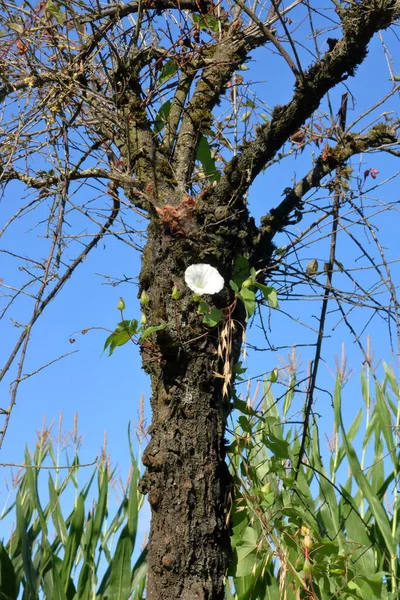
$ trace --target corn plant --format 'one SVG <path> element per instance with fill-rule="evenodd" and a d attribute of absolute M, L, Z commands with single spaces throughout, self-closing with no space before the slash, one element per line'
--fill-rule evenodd
<path fill-rule="evenodd" d="M 330 457 L 322 459 L 317 417 L 311 425 L 304 458 L 299 462 L 302 426 L 291 426 L 290 411 L 296 400 L 296 378 L 293 374 L 280 409 L 269 380 L 264 383 L 262 410 L 258 410 L 236 397 L 235 406 L 241 412 L 230 448 L 230 463 L 235 485 L 234 498 L 230 513 L 234 556 L 226 589 L 226 600 L 270 600 L 397 599 L 400 591 L 398 546 L 400 537 L 398 484 L 399 476 L 398 440 L 400 421 L 400 389 L 392 371 L 386 366 L 383 384 L 376 383 L 373 399 L 368 371 L 362 372 L 361 387 L 365 408 L 361 408 L 350 427 L 345 427 L 342 414 L 343 377 L 338 373 L 333 396 L 334 418 Z M 143 500 L 137 489 L 139 470 L 130 446 L 132 465 L 130 480 L 118 509 L 109 521 L 108 503 L 113 474 L 104 455 L 87 482 L 80 490 L 78 475 L 81 468 L 77 452 L 63 477 L 50 437 L 42 434 L 33 454 L 26 452 L 24 473 L 18 482 L 16 497 L 1 518 L 15 517 L 15 528 L 8 541 L 0 543 L 0 600 L 32 599 L 61 600 L 140 600 L 145 597 L 146 573 L 146 549 L 142 550 L 133 565 L 139 510 Z M 64 505 L 74 504 L 68 518 L 63 517 Z M 44 494 L 43 475 L 47 478 L 48 493 Z M 46 459 L 55 468 L 47 470 Z M 92 491 L 97 478 L 97 490 Z"/>
<path fill-rule="evenodd" d="M 383 384 L 376 383 L 373 401 L 367 371 L 362 373 L 361 386 L 365 409 L 361 409 L 348 429 L 344 425 L 342 411 L 343 377 L 338 373 L 333 397 L 334 411 L 334 431 L 330 461 L 322 459 L 316 415 L 311 424 L 304 457 L 299 463 L 302 424 L 298 427 L 290 426 L 289 412 L 295 395 L 295 376 L 291 382 L 281 410 L 271 390 L 271 382 L 265 382 L 263 408 L 261 413 L 237 398 L 235 404 L 242 411 L 230 449 L 231 467 L 236 487 L 231 514 L 233 533 L 234 562 L 226 592 L 226 600 L 296 600 L 304 598 L 325 600 L 337 598 L 370 600 L 375 599 L 394 600 L 400 598 L 399 538 L 399 459 L 400 389 L 392 371 L 386 366 Z M 358 454 L 353 444 L 357 435 L 357 442 Z"/>
<path fill-rule="evenodd" d="M 114 514 L 110 517 L 108 505 L 113 474 L 104 455 L 98 462 L 87 482 L 79 490 L 78 475 L 82 469 L 76 452 L 68 469 L 59 469 L 59 454 L 55 452 L 51 438 L 46 433 L 40 436 L 33 454 L 26 450 L 24 471 L 18 482 L 16 495 L 11 505 L 2 514 L 1 521 L 11 517 L 15 518 L 15 527 L 8 541 L 0 543 L 0 600 L 38 600 L 42 598 L 49 600 L 113 600 L 142 599 L 146 581 L 146 549 L 135 553 L 138 557 L 133 564 L 139 513 L 143 498 L 138 491 L 139 468 L 131 450 L 132 467 L 127 488 L 123 492 L 123 498 Z M 63 515 L 64 505 L 72 506 L 67 517 Z M 47 494 L 44 486 L 47 477 Z M 98 488 L 93 490 L 96 479 Z"/>

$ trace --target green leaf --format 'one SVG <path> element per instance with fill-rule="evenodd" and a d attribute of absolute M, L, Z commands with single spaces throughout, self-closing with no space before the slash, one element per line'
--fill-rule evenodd
<path fill-rule="evenodd" d="M 204 315 L 203 319 L 203 323 L 210 327 L 214 327 L 223 319 L 223 314 L 220 310 L 215 307 L 211 308 L 205 301 L 201 300 L 198 305 L 198 312 Z"/>
<path fill-rule="evenodd" d="M 154 128 L 154 132 L 157 133 L 161 132 L 167 123 L 169 118 L 169 115 L 171 107 L 171 100 L 167 100 L 160 108 L 156 116 L 155 121 Z"/>
<path fill-rule="evenodd" d="M 248 433 L 252 433 L 252 426 L 249 420 L 246 416 L 241 416 L 238 418 L 238 422 L 243 431 Z"/>
<path fill-rule="evenodd" d="M 237 564 L 235 576 L 239 578 L 251 573 L 257 561 L 256 556 L 258 541 L 258 535 L 254 528 L 249 526 L 244 531 L 241 539 L 236 548 L 237 560 Z"/>
<path fill-rule="evenodd" d="M 103 350 L 103 353 L 109 346 L 109 356 L 111 356 L 115 348 L 123 345 L 127 343 L 138 331 L 138 321 L 134 319 L 132 321 L 126 320 L 123 321 L 118 324 L 114 332 L 107 337 Z"/>
<path fill-rule="evenodd" d="M 62 562 L 58 557 L 53 557 L 52 561 L 53 565 L 51 569 L 47 570 L 43 579 L 43 584 L 44 598 L 52 598 L 52 600 L 69 600 L 67 595 L 63 588 L 59 572 Z"/>
<path fill-rule="evenodd" d="M 114 600 L 124 600 L 129 598 L 131 590 L 131 558 L 133 550 L 133 541 L 129 533 L 127 524 L 122 530 L 110 567 L 110 576 L 108 584 L 105 591 L 104 597 L 108 597 Z"/>
<path fill-rule="evenodd" d="M 388 406 L 386 402 L 386 399 L 381 387 L 377 383 L 376 388 L 376 410 L 378 414 L 382 432 L 389 452 L 396 469 L 398 461 L 396 453 L 397 444 L 394 439 L 393 432 L 395 429 L 395 423 L 392 423 L 391 414 Z"/>
<path fill-rule="evenodd" d="M 54 17 L 59 25 L 62 26 L 64 25 L 66 16 L 65 15 L 60 9 L 59 6 L 54 5 L 53 3 L 48 1 L 46 7 L 46 12 L 50 17 Z"/>
<path fill-rule="evenodd" d="M 16 499 L 16 515 L 17 519 L 16 528 L 19 540 L 23 566 L 24 576 L 26 580 L 26 587 L 29 592 L 27 597 L 34 599 L 37 599 L 36 588 L 36 575 L 34 565 L 32 561 L 32 550 L 28 532 L 28 523 L 25 517 L 20 491 Z"/>
<path fill-rule="evenodd" d="M 61 577 L 64 583 L 64 591 L 66 591 L 73 566 L 78 550 L 84 527 L 84 497 L 83 493 L 80 493 L 76 502 L 76 505 L 72 514 L 72 518 L 70 518 L 70 523 L 67 542 L 66 544 L 62 568 Z"/>
<path fill-rule="evenodd" d="M 68 536 L 67 531 L 60 507 L 60 499 L 54 484 L 51 474 L 49 474 L 48 487 L 49 485 L 50 507 L 50 511 L 53 523 L 59 537 L 64 547 L 65 543 L 66 544 Z"/>
<path fill-rule="evenodd" d="M 247 371 L 247 368 L 242 366 L 243 365 L 243 361 L 239 361 L 233 365 L 232 370 L 232 372 L 236 375 L 234 376 L 239 376 L 243 374 Z"/>
<path fill-rule="evenodd" d="M 138 486 L 140 478 L 140 470 L 136 461 L 132 455 L 132 470 L 130 488 L 128 494 L 128 505 L 127 509 L 128 519 L 128 530 L 130 538 L 135 542 L 136 538 L 138 521 L 139 511 L 143 498 L 142 494 L 138 491 Z"/>
<path fill-rule="evenodd" d="M 0 600 L 15 600 L 18 596 L 18 583 L 12 562 L 1 541 L 0 542 Z"/>
<path fill-rule="evenodd" d="M 252 111 L 250 110 L 244 112 L 241 117 L 241 121 L 244 123 L 248 121 L 251 115 Z"/>
<path fill-rule="evenodd" d="M 238 297 L 242 300 L 246 310 L 247 319 L 253 315 L 256 307 L 255 294 L 253 291 L 247 288 L 242 288 Z"/>
<path fill-rule="evenodd" d="M 231 281 L 230 279 L 229 284 L 231 288 L 236 294 L 239 293 L 239 288 L 237 284 L 232 280 Z"/>
<path fill-rule="evenodd" d="M 139 586 L 140 587 L 142 582 L 146 580 L 147 568 L 147 557 L 148 551 L 147 546 L 141 553 L 134 566 L 132 572 L 132 578 L 131 589 L 134 590 Z"/>
<path fill-rule="evenodd" d="M 146 328 L 143 332 L 139 340 L 139 343 L 143 343 L 151 334 L 157 331 L 163 330 L 167 327 L 166 323 L 155 326 L 151 326 Z"/>
<path fill-rule="evenodd" d="M 296 384 L 296 379 L 295 375 L 292 375 L 286 392 L 285 395 L 283 406 L 283 414 L 285 417 L 290 408 L 294 397 L 294 392 Z"/>
<path fill-rule="evenodd" d="M 175 75 L 179 68 L 179 64 L 175 59 L 171 59 L 164 63 L 159 76 L 158 83 L 159 85 L 165 82 Z"/>
<path fill-rule="evenodd" d="M 361 467 L 359 460 L 355 451 L 348 439 L 344 426 L 341 411 L 341 398 L 339 376 L 336 384 L 334 408 L 336 415 L 337 422 L 339 422 L 342 431 L 343 443 L 346 449 L 346 453 L 353 476 L 363 493 L 375 518 L 377 527 L 379 528 L 386 545 L 388 551 L 391 556 L 397 556 L 397 545 L 392 533 L 387 513 L 382 505 L 377 498 Z"/>
<path fill-rule="evenodd" d="M 277 458 L 286 459 L 290 458 L 289 450 L 289 446 L 288 442 L 277 437 L 269 433 L 270 434 L 265 434 L 264 439 L 265 444 Z"/>
<path fill-rule="evenodd" d="M 84 533 L 82 537 L 81 544 L 83 551 L 83 563 L 78 582 L 77 596 L 76 600 L 87 600 L 91 595 L 96 576 L 95 561 L 95 549 L 100 542 L 102 528 L 107 512 L 108 487 L 109 483 L 108 470 L 104 463 L 98 467 L 98 494 L 97 503 L 92 516 L 90 514 L 87 520 Z"/>
<path fill-rule="evenodd" d="M 193 23 L 201 29 L 205 30 L 209 30 L 215 33 L 219 33 L 219 26 L 218 21 L 214 18 L 210 16 L 203 16 L 196 14 L 192 14 Z"/>
<path fill-rule="evenodd" d="M 247 100 L 243 105 L 243 106 L 252 108 L 253 110 L 256 107 L 255 102 L 251 100 Z"/>
<path fill-rule="evenodd" d="M 206 314 L 210 312 L 210 307 L 207 302 L 206 302 L 203 300 L 201 300 L 198 305 L 198 312 L 201 314 Z"/>
<path fill-rule="evenodd" d="M 237 285 L 238 289 L 241 287 L 243 282 L 249 277 L 250 273 L 250 269 L 249 260 L 245 257 L 239 256 L 235 261 L 233 268 L 232 276 L 233 282 Z"/>
<path fill-rule="evenodd" d="M 251 416 L 254 416 L 259 417 L 259 414 L 244 401 L 239 399 L 240 398 L 235 397 L 234 400 L 234 408 L 243 414 Z"/>
<path fill-rule="evenodd" d="M 210 312 L 209 314 L 205 314 L 203 318 L 203 323 L 208 326 L 210 327 L 214 327 L 222 320 L 223 316 L 223 315 L 222 311 L 221 311 L 215 307 L 213 307 Z"/>
<path fill-rule="evenodd" d="M 277 308 L 279 307 L 276 289 L 271 286 L 268 286 L 255 282 L 255 286 L 263 293 L 265 299 L 268 303 L 271 308 Z"/>
<path fill-rule="evenodd" d="M 209 182 L 219 181 L 220 177 L 220 173 L 217 168 L 213 157 L 212 156 L 210 147 L 207 138 L 201 133 L 197 148 L 196 155 L 196 159 L 201 163 L 205 173 Z"/>
<path fill-rule="evenodd" d="M 40 528 L 43 536 L 42 541 L 43 544 L 45 540 L 48 545 L 47 538 L 47 524 L 40 501 L 38 493 L 37 481 L 38 477 L 38 470 L 35 468 L 28 468 L 31 464 L 31 460 L 30 455 L 28 449 L 26 449 L 25 456 L 25 463 L 28 467 L 26 471 L 26 479 L 28 486 L 31 501 L 34 507 L 38 514 L 40 522 Z M 36 461 L 38 458 L 36 455 Z"/>
<path fill-rule="evenodd" d="M 92 533 L 93 537 L 92 542 L 94 546 L 97 544 L 100 535 L 103 522 L 106 516 L 107 510 L 108 487 L 109 481 L 108 470 L 107 465 L 103 464 L 99 466 L 98 477 L 98 491 L 99 493 L 93 521 L 93 529 Z"/>

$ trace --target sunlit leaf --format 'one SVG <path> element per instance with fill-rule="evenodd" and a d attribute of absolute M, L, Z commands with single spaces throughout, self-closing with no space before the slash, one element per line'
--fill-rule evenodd
<path fill-rule="evenodd" d="M 167 100 L 159 109 L 155 119 L 154 130 L 156 134 L 162 131 L 168 121 L 170 111 L 171 107 L 171 100 Z"/>
<path fill-rule="evenodd" d="M 166 82 L 167 81 L 176 74 L 179 69 L 179 64 L 176 60 L 172 59 L 169 59 L 163 66 L 160 73 L 158 80 L 158 84 L 161 84 Z"/>
<path fill-rule="evenodd" d="M 278 300 L 277 293 L 274 287 L 261 284 L 257 282 L 256 281 L 255 285 L 263 294 L 268 303 L 271 308 L 278 308 L 279 306 Z"/>
<path fill-rule="evenodd" d="M 164 323 L 159 325 L 147 327 L 143 332 L 139 340 L 139 343 L 143 343 L 151 334 L 158 331 L 163 330 L 168 326 Z"/>
<path fill-rule="evenodd" d="M 208 15 L 203 16 L 196 14 L 192 14 L 193 23 L 195 24 L 201 29 L 205 30 L 209 30 L 215 33 L 219 33 L 219 26 L 218 21 L 214 18 Z"/>
<path fill-rule="evenodd" d="M 256 306 L 255 295 L 255 293 L 251 290 L 247 288 L 242 288 L 239 295 L 240 298 L 243 302 L 246 310 L 247 316 L 248 318 L 252 316 L 254 314 Z"/>
<path fill-rule="evenodd" d="M 219 181 L 220 177 L 220 173 L 216 167 L 215 161 L 212 156 L 210 147 L 207 138 L 203 135 L 201 135 L 198 145 L 196 155 L 196 159 L 201 163 L 208 180 L 211 182 L 215 181 Z"/>

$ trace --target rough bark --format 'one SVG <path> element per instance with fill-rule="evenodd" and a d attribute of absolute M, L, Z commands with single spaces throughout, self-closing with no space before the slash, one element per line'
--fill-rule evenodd
<path fill-rule="evenodd" d="M 224 596 L 224 579 L 231 557 L 228 517 L 229 498 L 231 481 L 225 459 L 225 427 L 230 408 L 228 400 L 222 394 L 223 380 L 214 374 L 221 371 L 221 361 L 218 356 L 219 334 L 226 321 L 214 329 L 208 329 L 203 325 L 191 292 L 184 284 L 183 277 L 186 267 L 197 262 L 208 262 L 217 268 L 228 282 L 234 259 L 251 245 L 254 228 L 244 205 L 232 207 L 218 218 L 211 198 L 204 204 L 199 199 L 186 225 L 186 231 L 171 231 L 168 224 L 154 220 L 149 229 L 148 243 L 144 253 L 141 277 L 141 290 L 145 290 L 149 298 L 146 314 L 150 324 L 169 323 L 166 329 L 158 333 L 157 342 L 142 345 L 143 368 L 150 374 L 152 383 L 152 411 L 151 440 L 142 459 L 147 469 L 141 484 L 142 491 L 147 493 L 152 512 L 149 546 L 149 572 L 147 594 L 148 599 L 183 600 L 221 600 Z M 238 359 L 245 315 L 236 307 L 230 360 L 234 362 Z M 221 309 L 229 305 L 234 299 L 226 286 L 221 293 L 207 299 Z M 174 284 L 181 290 L 180 300 L 171 299 Z"/>

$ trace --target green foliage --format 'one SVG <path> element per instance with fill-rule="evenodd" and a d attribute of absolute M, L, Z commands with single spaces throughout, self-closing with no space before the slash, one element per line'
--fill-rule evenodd
<path fill-rule="evenodd" d="M 50 0 L 47 0 L 46 5 L 46 12 L 49 19 L 54 18 L 61 27 L 65 24 L 66 17 L 65 13 L 60 10 L 60 7 L 61 3 L 54 3 Z"/>
<path fill-rule="evenodd" d="M 196 155 L 196 159 L 200 162 L 202 166 L 207 179 L 210 183 L 220 180 L 220 173 L 217 168 L 214 159 L 212 155 L 211 149 L 207 139 L 203 134 L 201 134 L 197 148 Z"/>
<path fill-rule="evenodd" d="M 104 347 L 103 352 L 109 347 L 109 356 L 113 355 L 113 352 L 116 347 L 124 345 L 134 337 L 138 333 L 139 329 L 137 320 L 133 319 L 132 321 L 126 320 L 121 321 L 116 327 L 115 331 L 107 337 Z"/>
<path fill-rule="evenodd" d="M 203 323 L 210 327 L 214 327 L 223 319 L 223 314 L 220 310 L 215 307 L 210 307 L 205 301 L 201 300 L 199 303 L 198 310 L 199 313 L 204 315 L 203 318 Z"/>
<path fill-rule="evenodd" d="M 146 576 L 146 550 L 140 552 L 137 561 L 133 561 L 136 540 L 138 517 L 143 498 L 138 491 L 139 467 L 132 454 L 132 465 L 129 483 L 114 517 L 109 521 L 109 499 L 113 474 L 109 469 L 105 457 L 98 462 L 87 484 L 78 489 L 78 473 L 81 468 L 77 451 L 69 468 L 59 470 L 51 438 L 42 434 L 32 456 L 26 450 L 25 461 L 27 467 L 19 481 L 15 500 L 1 516 L 3 521 L 11 514 L 15 514 L 16 524 L 8 542 L 0 543 L 0 600 L 32 599 L 59 600 L 116 599 L 125 600 L 132 596 L 137 600 L 142 600 Z M 44 481 L 47 477 L 49 496 L 44 502 Z M 64 505 L 73 504 L 68 516 L 64 517 Z M 97 490 L 92 489 L 97 478 Z M 52 473 L 56 473 L 55 481 Z"/>
<path fill-rule="evenodd" d="M 173 59 L 170 59 L 164 63 L 159 76 L 158 83 L 159 85 L 166 82 L 167 81 L 176 74 L 179 68 L 179 65 L 177 61 Z"/>
<path fill-rule="evenodd" d="M 167 124 L 172 103 L 171 100 L 167 100 L 160 108 L 157 113 L 155 120 L 154 129 L 155 133 L 161 132 Z"/>
<path fill-rule="evenodd" d="M 298 465 L 302 428 L 290 426 L 289 413 L 296 401 L 296 373 L 290 372 L 286 393 L 281 397 L 282 407 L 272 392 L 272 382 L 280 386 L 277 368 L 273 370 L 264 384 L 262 405 L 250 405 L 233 394 L 234 407 L 240 414 L 229 451 L 230 463 L 235 485 L 235 495 L 231 515 L 234 557 L 226 590 L 226 600 L 322 599 L 397 600 L 400 591 L 398 546 L 400 534 L 398 482 L 400 466 L 397 435 L 400 423 L 400 390 L 392 371 L 386 366 L 383 384 L 376 384 L 373 403 L 367 372 L 362 372 L 361 385 L 366 411 L 359 411 L 350 427 L 345 427 L 341 410 L 343 382 L 338 373 L 333 397 L 334 419 L 330 461 L 322 458 L 316 417 L 311 425 L 304 456 Z M 69 469 L 57 471 L 56 455 L 50 437 L 42 435 L 32 456 L 27 451 L 25 457 L 26 470 L 19 481 L 15 500 L 2 516 L 15 515 L 15 527 L 8 542 L 0 543 L 0 600 L 15 600 L 19 597 L 70 600 L 112 598 L 142 600 L 145 594 L 147 550 L 143 550 L 133 565 L 139 513 L 143 498 L 138 491 L 139 468 L 132 454 L 132 473 L 123 498 L 113 517 L 109 515 L 109 496 L 113 474 L 104 459 L 100 460 L 85 486 L 78 488 L 79 457 L 76 451 Z M 67 491 L 74 490 L 73 510 L 64 518 L 64 506 L 71 498 Z M 243 375 L 245 370 L 240 362 L 233 366 L 237 376 Z M 354 448 L 355 436 L 362 440 L 358 455 Z M 47 477 L 48 495 L 44 502 L 43 479 Z M 45 469 L 49 462 L 55 471 Z M 97 490 L 92 489 L 97 478 Z"/>
<path fill-rule="evenodd" d="M 214 18 L 208 15 L 204 16 L 193 14 L 192 18 L 194 24 L 198 26 L 200 29 L 213 31 L 211 32 L 215 33 L 219 33 L 219 22 Z"/>
<path fill-rule="evenodd" d="M 244 257 L 239 257 L 234 265 L 233 274 L 233 278 L 230 282 L 231 287 L 235 293 L 237 298 L 241 300 L 245 308 L 248 320 L 254 314 L 257 305 L 256 294 L 257 289 L 261 291 L 270 308 L 279 308 L 278 299 L 276 290 L 271 286 L 267 286 L 258 282 L 257 277 L 259 273 L 252 267 L 250 267 L 248 259 Z"/>
<path fill-rule="evenodd" d="M 398 443 L 395 437 L 400 421 L 400 390 L 392 372 L 386 365 L 383 385 L 376 384 L 375 394 L 376 404 L 372 405 L 366 373 L 362 374 L 362 391 L 367 410 L 358 413 L 350 427 L 344 427 L 341 407 L 343 383 L 338 373 L 334 395 L 334 421 L 330 463 L 321 457 L 317 417 L 312 421 L 303 459 L 298 465 L 302 430 L 288 424 L 288 413 L 295 399 L 296 374 L 291 372 L 281 411 L 271 389 L 271 381 L 265 381 L 262 410 L 256 410 L 238 398 L 234 398 L 234 407 L 241 412 L 232 442 L 229 448 L 231 468 L 236 488 L 232 514 L 234 560 L 226 593 L 226 600 L 320 599 L 325 600 L 335 598 L 368 600 L 375 599 L 396 600 L 400 592 L 400 568 L 398 546 L 400 540 L 398 483 L 400 470 Z M 355 436 L 360 436 L 363 419 L 366 427 L 358 457 L 353 445 Z M 366 455 L 370 466 L 365 466 Z"/>
<path fill-rule="evenodd" d="M 165 323 L 147 327 L 146 324 L 147 320 L 143 314 L 140 326 L 136 319 L 131 320 L 123 320 L 117 324 L 116 329 L 107 338 L 104 345 L 103 352 L 108 348 L 110 357 L 112 355 L 116 347 L 122 346 L 130 341 L 141 344 L 153 333 L 165 329 L 168 325 Z M 146 293 L 142 292 L 140 302 L 142 306 L 146 306 L 148 303 L 148 299 Z M 123 310 L 125 307 L 125 303 L 121 297 L 118 304 L 118 308 L 123 316 Z M 123 304 L 123 308 L 120 308 L 121 300 Z M 139 335 L 138 339 L 134 338 Z"/>

